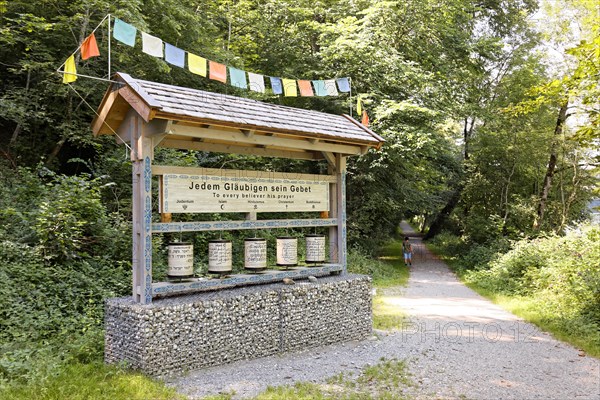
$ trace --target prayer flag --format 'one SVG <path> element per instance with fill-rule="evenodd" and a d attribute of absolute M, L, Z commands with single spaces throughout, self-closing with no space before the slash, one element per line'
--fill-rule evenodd
<path fill-rule="evenodd" d="M 83 42 L 81 46 L 81 56 L 83 60 L 87 60 L 91 57 L 98 56 L 100 55 L 94 33 L 91 33 Z"/>
<path fill-rule="evenodd" d="M 71 55 L 66 61 L 64 66 L 63 83 L 68 84 L 66 83 L 74 82 L 77 78 L 76 73 L 76 68 L 74 56 L 75 55 Z"/>
<path fill-rule="evenodd" d="M 316 95 L 319 96 L 327 96 L 327 91 L 325 85 L 325 81 L 321 80 L 314 80 L 312 81 L 314 86 Z"/>
<path fill-rule="evenodd" d="M 223 64 L 218 63 L 213 61 L 209 61 L 209 68 L 210 70 L 209 75 L 210 73 L 209 78 L 215 80 L 225 83 L 226 83 L 227 79 L 227 75 L 226 66 Z"/>
<path fill-rule="evenodd" d="M 283 93 L 282 82 L 280 78 L 276 77 L 270 77 L 270 81 L 272 89 L 274 94 L 281 94 Z"/>
<path fill-rule="evenodd" d="M 185 51 L 181 49 L 171 45 L 165 42 L 165 60 L 169 63 L 176 66 L 183 68 L 185 64 Z"/>
<path fill-rule="evenodd" d="M 366 111 L 363 111 L 362 114 L 362 119 L 361 123 L 365 126 L 368 127 L 369 125 L 369 119 L 368 115 Z"/>
<path fill-rule="evenodd" d="M 284 90 L 285 96 L 290 97 L 297 97 L 298 93 L 297 92 L 297 87 L 296 82 L 295 80 L 287 79 L 282 79 Z"/>
<path fill-rule="evenodd" d="M 350 82 L 348 78 L 340 78 L 336 80 L 338 87 L 339 91 L 345 93 L 350 92 L 351 90 L 350 86 Z"/>
<path fill-rule="evenodd" d="M 259 74 L 251 73 L 253 72 L 248 72 L 249 83 L 250 85 L 250 90 L 257 92 L 264 93 L 265 89 L 264 76 Z"/>
<path fill-rule="evenodd" d="M 136 44 L 135 43 L 137 29 L 133 26 L 115 17 L 115 21 L 113 29 L 113 37 L 117 40 L 123 43 L 132 47 Z"/>
<path fill-rule="evenodd" d="M 335 80 L 326 80 L 325 82 L 325 86 L 327 93 L 328 96 L 338 96 L 338 92 L 336 86 Z"/>
<path fill-rule="evenodd" d="M 163 58 L 163 41 L 159 38 L 151 35 L 141 31 L 142 39 L 142 51 L 147 54 L 159 58 Z"/>
<path fill-rule="evenodd" d="M 229 67 L 230 83 L 231 85 L 242 89 L 247 89 L 247 84 L 246 75 L 245 71 L 233 67 Z"/>
<path fill-rule="evenodd" d="M 206 77 L 207 75 L 207 66 L 206 59 L 204 58 L 188 52 L 188 67 L 190 72 Z"/>
<path fill-rule="evenodd" d="M 300 91 L 301 96 L 314 96 L 313 90 L 311 84 L 311 82 L 307 80 L 298 80 L 298 84 Z"/>
<path fill-rule="evenodd" d="M 357 103 L 356 107 L 357 113 L 360 117 L 362 114 L 362 102 L 359 96 L 357 96 Z"/>

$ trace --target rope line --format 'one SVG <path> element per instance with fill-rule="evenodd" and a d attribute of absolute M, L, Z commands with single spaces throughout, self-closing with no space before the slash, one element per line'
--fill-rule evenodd
<path fill-rule="evenodd" d="M 101 119 L 103 124 L 107 126 L 125 145 L 132 153 L 133 150 L 127 143 L 110 125 L 106 123 L 106 120 L 101 117 L 97 112 L 85 99 L 71 84 L 67 84 L 68 87 L 74 91 L 77 95 L 94 113 L 97 117 Z"/>

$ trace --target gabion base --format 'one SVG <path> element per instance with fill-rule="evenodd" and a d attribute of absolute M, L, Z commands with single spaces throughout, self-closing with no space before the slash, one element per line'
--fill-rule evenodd
<path fill-rule="evenodd" d="M 105 321 L 105 361 L 110 364 L 123 362 L 150 375 L 161 376 L 246 359 L 258 358 L 289 351 L 366 338 L 372 332 L 371 289 L 371 278 L 361 275 L 346 274 L 318 279 L 316 283 L 298 282 L 294 285 L 273 284 L 247 287 L 159 299 L 148 305 L 135 304 L 130 298 L 107 299 Z"/>

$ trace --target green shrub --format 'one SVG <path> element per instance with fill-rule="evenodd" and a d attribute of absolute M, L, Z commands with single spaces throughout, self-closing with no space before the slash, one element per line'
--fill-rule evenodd
<path fill-rule="evenodd" d="M 401 246 L 399 242 L 394 242 L 382 248 L 380 259 L 374 258 L 358 248 L 353 248 L 348 251 L 348 272 L 372 276 L 374 286 L 383 287 L 399 285 L 405 284 L 408 279 L 408 273 L 405 267 L 400 267 L 402 261 L 399 254 Z"/>
<path fill-rule="evenodd" d="M 444 255 L 448 257 L 459 257 L 465 254 L 468 249 L 468 244 L 460 237 L 451 233 L 444 231 L 437 235 L 432 239 L 428 242 L 428 246 L 432 248 L 436 252 Z"/>
<path fill-rule="evenodd" d="M 72 177 L 58 176 L 42 168 L 35 173 L 29 170 L 19 170 L 10 174 L 0 169 L 0 193 L 7 195 L 0 200 L 0 221 L 5 224 L 0 234 L 0 320 L 0 383 L 14 380 L 22 382 L 42 379 L 61 365 L 72 360 L 83 362 L 101 357 L 102 351 L 101 330 L 104 312 L 104 298 L 129 294 L 131 285 L 130 248 L 131 235 L 129 225 L 117 214 L 109 214 L 100 200 L 104 182 L 87 176 Z"/>
<path fill-rule="evenodd" d="M 583 226 L 562 236 L 552 236 L 530 240 L 523 240 L 515 243 L 514 248 L 505 254 L 496 257 L 476 270 L 465 272 L 464 277 L 467 282 L 488 292 L 526 299 L 528 312 L 535 315 L 536 322 L 570 339 L 584 342 L 593 352 L 600 353 L 600 229 L 596 226 Z"/>

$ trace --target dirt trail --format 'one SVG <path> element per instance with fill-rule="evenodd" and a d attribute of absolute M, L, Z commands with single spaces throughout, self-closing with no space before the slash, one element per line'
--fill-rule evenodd
<path fill-rule="evenodd" d="M 255 360 L 244 361 L 194 372 L 169 383 L 183 393 L 199 397 L 207 395 L 235 391 L 235 398 L 249 398 L 263 391 L 269 386 L 278 386 L 302 381 L 323 382 L 328 378 L 341 372 L 357 374 L 366 366 L 376 364 L 382 357 L 408 360 L 409 369 L 416 386 L 407 388 L 406 394 L 419 399 L 444 398 L 491 399 L 600 399 L 600 361 L 590 357 L 581 357 L 578 350 L 557 340 L 483 298 L 461 283 L 442 261 L 435 258 L 421 243 L 420 239 L 406 223 L 401 228 L 410 236 L 416 251 L 408 286 L 387 289 L 382 292 L 385 301 L 402 309 L 408 315 L 407 322 L 396 332 L 378 332 L 370 339 L 360 342 L 352 342 Z"/>
<path fill-rule="evenodd" d="M 422 260 L 416 259 L 411 270 L 409 282 L 397 304 L 410 316 L 401 333 L 403 343 L 408 345 L 412 353 L 418 348 L 417 356 L 411 359 L 411 370 L 415 378 L 427 392 L 444 398 L 464 396 L 475 399 L 600 399 L 600 361 L 590 357 L 581 357 L 578 350 L 554 339 L 534 326 L 493 304 L 462 284 L 443 262 L 438 260 L 422 245 L 419 237 L 412 237 L 411 241 L 422 250 Z M 401 229 L 410 236 L 414 233 L 408 224 L 403 223 Z"/>

